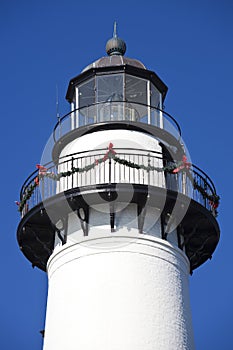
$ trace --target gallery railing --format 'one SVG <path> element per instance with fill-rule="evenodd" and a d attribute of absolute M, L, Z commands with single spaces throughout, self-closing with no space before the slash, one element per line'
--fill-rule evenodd
<path fill-rule="evenodd" d="M 178 140 L 180 140 L 181 134 L 181 130 L 179 125 L 175 119 L 169 114 L 158 108 L 139 103 L 133 103 L 122 101 L 109 101 L 105 102 L 101 102 L 90 105 L 89 106 L 81 107 L 72 111 L 61 117 L 55 126 L 53 133 L 54 141 L 56 142 L 63 136 L 73 130 L 86 125 L 108 122 L 133 122 L 142 123 L 142 129 L 144 124 L 147 124 L 155 126 L 160 129 L 168 132 L 174 136 Z"/>
<path fill-rule="evenodd" d="M 41 166 L 29 176 L 21 188 L 19 208 L 23 216 L 31 209 L 45 200 L 67 190 L 102 184 L 122 184 L 120 183 L 147 185 L 166 189 L 181 193 L 196 201 L 209 210 L 215 215 L 216 203 L 217 197 L 215 187 L 212 181 L 203 171 L 193 164 L 180 162 L 178 163 L 163 159 L 162 153 L 147 150 L 114 148 L 115 149 L 100 149 L 72 154 L 59 159 L 59 164 L 49 163 Z"/>

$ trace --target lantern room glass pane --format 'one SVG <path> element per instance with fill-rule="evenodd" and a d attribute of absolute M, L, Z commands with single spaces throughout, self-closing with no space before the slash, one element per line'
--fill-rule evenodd
<path fill-rule="evenodd" d="M 160 93 L 158 89 L 151 83 L 151 105 L 152 107 L 161 108 L 160 105 Z"/>
<path fill-rule="evenodd" d="M 77 87 L 78 91 L 78 107 L 80 108 L 82 107 L 91 105 L 95 103 L 95 82 L 94 78 L 91 79 L 82 84 Z"/>
<path fill-rule="evenodd" d="M 148 101 L 147 96 L 147 80 L 141 78 L 126 74 L 126 101 L 131 102 L 146 104 L 147 104 Z"/>
<path fill-rule="evenodd" d="M 97 76 L 97 102 L 102 102 L 119 101 L 123 101 L 123 74 L 110 74 L 112 75 L 107 75 Z"/>

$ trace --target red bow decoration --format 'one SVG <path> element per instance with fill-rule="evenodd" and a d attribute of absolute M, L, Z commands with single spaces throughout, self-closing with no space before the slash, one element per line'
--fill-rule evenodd
<path fill-rule="evenodd" d="M 15 203 L 18 207 L 20 204 L 20 202 L 19 201 L 15 201 Z"/>
<path fill-rule="evenodd" d="M 210 206 L 214 209 L 217 209 L 219 205 L 219 201 L 220 197 L 216 195 L 211 196 L 209 198 L 209 202 Z"/>
<path fill-rule="evenodd" d="M 177 173 L 181 170 L 186 169 L 190 169 L 191 165 L 191 163 L 187 162 L 187 157 L 184 155 L 183 154 L 181 165 L 173 170 L 172 173 Z"/>
<path fill-rule="evenodd" d="M 217 209 L 219 205 L 219 202 L 209 201 L 210 206 L 214 209 Z"/>
<path fill-rule="evenodd" d="M 39 175 L 43 175 L 42 176 L 46 174 L 47 172 L 47 168 L 39 164 L 38 165 L 37 163 L 36 168 L 39 169 Z"/>
<path fill-rule="evenodd" d="M 38 186 L 39 186 L 39 177 L 37 176 L 34 180 L 35 185 Z"/>
<path fill-rule="evenodd" d="M 116 153 L 113 149 L 113 144 L 111 143 L 109 143 L 108 150 L 103 159 L 103 161 L 106 161 L 110 156 L 110 154 L 115 155 Z"/>

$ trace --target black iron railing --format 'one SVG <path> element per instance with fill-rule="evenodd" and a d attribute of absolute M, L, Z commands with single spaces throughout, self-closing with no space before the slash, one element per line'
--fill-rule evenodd
<path fill-rule="evenodd" d="M 163 159 L 162 153 L 145 150 L 134 149 L 108 148 L 76 153 L 68 155 L 60 159 L 58 164 L 49 163 L 32 173 L 26 180 L 21 189 L 19 208 L 23 216 L 28 211 L 40 203 L 49 198 L 67 190 L 103 184 L 127 183 L 154 186 L 178 192 L 183 194 L 196 201 L 216 215 L 216 199 L 218 198 L 214 184 L 208 176 L 200 169 L 196 166 L 188 163 L 176 163 Z"/>
<path fill-rule="evenodd" d="M 136 122 L 155 126 L 170 133 L 179 141 L 181 137 L 181 130 L 179 125 L 175 119 L 169 114 L 158 108 L 140 103 L 132 103 L 124 101 L 108 101 L 106 102 L 101 102 L 76 109 L 61 117 L 55 126 L 53 132 L 54 141 L 56 142 L 63 136 L 73 130 L 83 126 L 105 122 Z"/>

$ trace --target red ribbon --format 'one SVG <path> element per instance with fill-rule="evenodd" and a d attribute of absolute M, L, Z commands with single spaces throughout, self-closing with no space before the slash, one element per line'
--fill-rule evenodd
<path fill-rule="evenodd" d="M 43 175 L 42 176 L 46 174 L 47 172 L 47 168 L 39 164 L 38 165 L 37 163 L 36 168 L 39 169 L 39 175 Z"/>
<path fill-rule="evenodd" d="M 182 170 L 185 169 L 190 169 L 191 165 L 191 163 L 187 162 L 187 157 L 184 155 L 183 154 L 182 160 L 182 164 L 178 167 L 173 170 L 172 173 L 177 173 Z"/>
<path fill-rule="evenodd" d="M 218 202 L 210 201 L 209 202 L 209 203 L 212 207 L 213 209 L 217 209 L 219 205 L 219 203 Z"/>
<path fill-rule="evenodd" d="M 113 149 L 113 144 L 111 143 L 109 143 L 108 150 L 103 159 L 104 162 L 109 158 L 110 154 L 115 155 L 116 153 Z"/>
<path fill-rule="evenodd" d="M 18 207 L 20 204 L 20 202 L 19 201 L 15 201 L 15 203 Z"/>
<path fill-rule="evenodd" d="M 36 177 L 34 180 L 35 185 L 38 186 L 39 186 L 39 177 Z"/>

